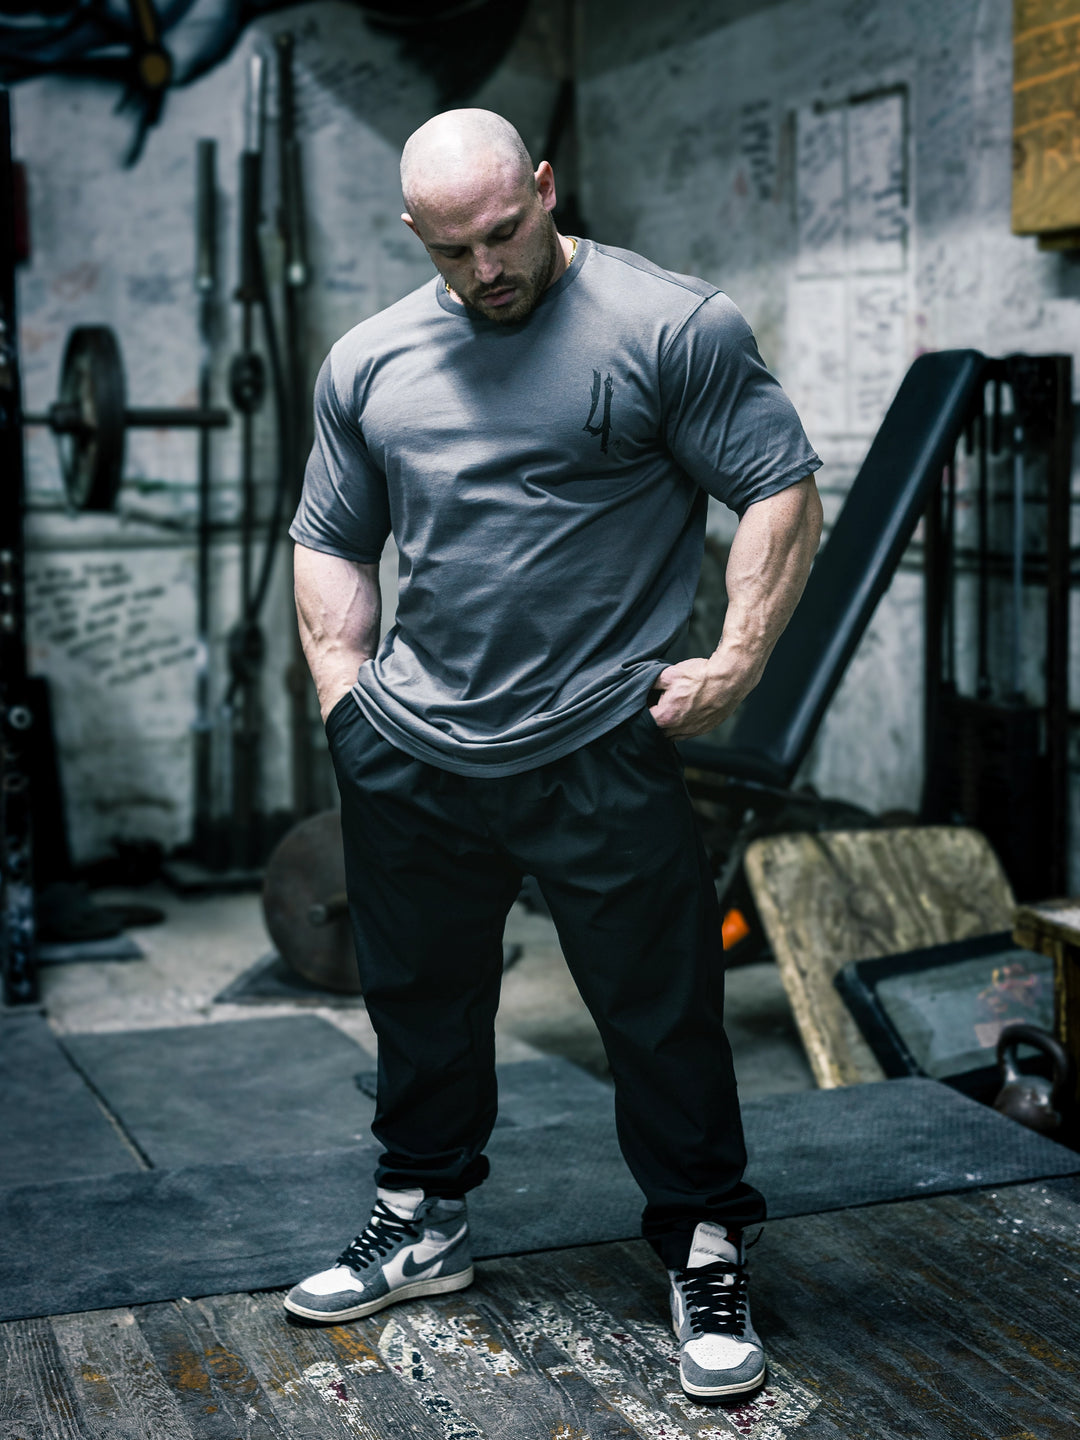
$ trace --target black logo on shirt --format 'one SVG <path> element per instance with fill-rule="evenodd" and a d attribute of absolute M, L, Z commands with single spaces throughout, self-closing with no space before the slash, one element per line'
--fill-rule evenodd
<path fill-rule="evenodd" d="M 593 370 L 590 411 L 582 429 L 591 435 L 601 437 L 601 452 L 607 454 L 611 422 L 611 407 L 614 384 L 613 376 L 609 373 L 601 382 L 601 371 Z M 603 385 L 603 406 L 601 423 L 594 426 L 593 421 L 600 403 L 601 385 Z"/>

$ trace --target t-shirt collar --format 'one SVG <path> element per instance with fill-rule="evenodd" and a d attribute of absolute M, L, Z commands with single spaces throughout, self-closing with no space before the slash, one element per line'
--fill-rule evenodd
<path fill-rule="evenodd" d="M 488 326 L 505 331 L 512 331 L 520 325 L 525 325 L 535 310 L 519 322 L 508 324 L 488 319 L 472 310 L 449 295 L 445 281 L 439 276 L 436 281 L 436 297 L 442 309 L 453 315 L 471 320 L 478 325 Z M 545 290 L 538 303 L 536 309 L 547 305 L 577 278 L 593 246 L 590 240 L 579 237 L 576 251 L 569 264 L 557 281 Z"/>

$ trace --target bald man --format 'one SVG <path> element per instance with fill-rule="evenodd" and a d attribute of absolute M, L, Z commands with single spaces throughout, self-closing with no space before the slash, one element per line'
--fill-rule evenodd
<path fill-rule="evenodd" d="M 368 1223 L 332 1266 L 293 1287 L 285 1308 L 305 1321 L 339 1323 L 405 1299 L 460 1289 L 472 1281 L 465 1197 L 489 1172 L 483 1152 L 496 1116 L 494 1033 L 505 918 L 526 873 L 535 877 L 552 913 L 566 959 L 603 1038 L 612 1071 L 620 1147 L 646 1198 L 642 1229 L 667 1267 L 685 1391 L 706 1402 L 755 1388 L 766 1373 L 762 1348 L 749 1320 L 742 1230 L 765 1217 L 763 1197 L 743 1180 L 745 1155 L 733 1068 L 722 1024 L 723 961 L 717 900 L 672 741 L 713 729 L 754 686 L 801 593 L 820 534 L 820 507 L 811 473 L 820 464 L 738 310 L 715 286 L 556 229 L 553 169 L 534 165 L 512 126 L 482 109 L 441 114 L 412 135 L 402 154 L 403 220 L 426 248 L 439 275 L 337 342 L 316 384 L 316 438 L 292 532 L 299 620 L 341 792 L 350 903 L 363 991 L 379 1044 L 377 1201 Z M 727 573 L 729 607 L 714 654 L 677 662 L 701 563 L 709 495 L 740 515 Z M 380 644 L 378 560 L 391 532 L 401 555 L 397 622 Z M 587 1208 L 590 1195 L 568 1171 L 563 1203 Z"/>

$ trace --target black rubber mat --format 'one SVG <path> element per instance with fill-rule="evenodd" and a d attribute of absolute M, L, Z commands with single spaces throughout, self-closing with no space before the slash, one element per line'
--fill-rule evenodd
<path fill-rule="evenodd" d="M 66 1036 L 60 1042 L 154 1169 L 214 1163 L 223 1156 L 237 1162 L 268 1155 L 323 1151 L 366 1139 L 374 1112 L 375 1078 L 367 1052 L 335 1026 L 318 1016 L 293 1016 L 161 1029 Z M 561 1058 L 547 1058 L 499 1066 L 500 1124 L 541 1126 L 588 1116 L 611 1122 L 612 1090 Z"/>
<path fill-rule="evenodd" d="M 245 1163 L 207 1163 L 9 1188 L 0 1191 L 0 1320 L 282 1285 L 328 1263 L 362 1223 L 370 1206 L 376 1148 L 370 1140 L 317 1152 L 310 1144 L 289 1155 L 277 1150 L 281 1133 L 254 1149 L 267 1117 L 280 1121 L 288 1092 L 287 1075 L 264 1076 L 263 1099 L 255 1076 L 245 1080 L 246 1103 L 235 1105 L 219 1090 L 222 1107 L 247 1127 Z M 777 1095 L 749 1102 L 743 1109 L 751 1148 L 750 1177 L 764 1190 L 776 1217 L 1080 1172 L 1080 1157 L 935 1082 L 914 1078 L 836 1090 Z M 635 1236 L 642 1200 L 617 1151 L 610 1089 L 563 1060 L 549 1059 L 501 1068 L 504 1118 L 488 1146 L 493 1176 L 469 1198 L 476 1253 L 482 1258 Z M 240 1029 L 275 1026 L 263 1036 L 238 1037 L 237 1044 L 259 1048 L 266 1066 L 289 1070 L 281 1056 L 301 1054 L 301 1038 L 327 1039 L 315 1016 L 281 1021 L 238 1022 Z M 346 1073 L 330 1080 L 335 1114 L 354 1122 L 343 1093 L 366 1103 L 354 1080 L 360 1048 L 341 1035 Z M 145 1130 L 132 1102 L 117 1102 L 146 1152 L 166 1153 L 166 1142 L 151 1112 Z M 227 1133 L 203 1112 L 182 1143 Z M 225 1046 L 237 1023 L 198 1027 Z M 239 1139 L 214 1141 L 235 1162 Z M 220 1086 L 225 1050 L 211 1048 Z M 107 1083 L 102 1049 L 97 1049 L 95 1075 Z M 172 1050 L 192 1057 L 196 1043 L 188 1038 Z M 112 1057 L 113 1098 L 122 1066 Z M 181 1106 L 171 1113 L 180 1130 L 184 1125 Z M 78 1235 L 77 1263 L 73 1263 L 71 1236 Z M 84 1062 L 93 1047 L 79 1046 Z"/>
<path fill-rule="evenodd" d="M 369 1058 L 365 1051 L 334 1025 L 317 1016 L 303 1015 L 122 1032 L 66 1036 L 60 1041 L 154 1168 L 172 1168 L 227 1159 L 238 1162 L 266 1155 L 332 1149 L 367 1137 L 374 1104 L 357 1089 L 352 1076 Z"/>
<path fill-rule="evenodd" d="M 255 1004 L 289 1003 L 330 1008 L 360 1008 L 365 1004 L 362 994 L 343 994 L 329 991 L 307 980 L 289 968 L 278 953 L 270 952 L 244 971 L 214 997 L 214 1003 Z"/>
<path fill-rule="evenodd" d="M 0 1184 L 55 1181 L 139 1169 L 138 1162 L 90 1091 L 72 1067 L 42 1015 L 34 1012 L 6 1015 L 0 1022 Z"/>

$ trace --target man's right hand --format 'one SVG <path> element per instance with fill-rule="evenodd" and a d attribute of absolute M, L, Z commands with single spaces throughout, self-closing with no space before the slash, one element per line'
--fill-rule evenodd
<path fill-rule="evenodd" d="M 294 555 L 295 594 L 301 642 L 316 687 L 323 723 L 339 700 L 354 685 L 360 666 L 374 655 L 379 637 L 381 606 L 378 564 L 362 564 L 308 549 L 298 543 Z"/>
<path fill-rule="evenodd" d="M 331 712 L 336 706 L 352 689 L 351 684 L 343 688 L 338 687 L 333 690 L 327 690 L 325 700 L 321 693 L 319 697 L 320 709 L 322 722 L 325 726 Z"/>

